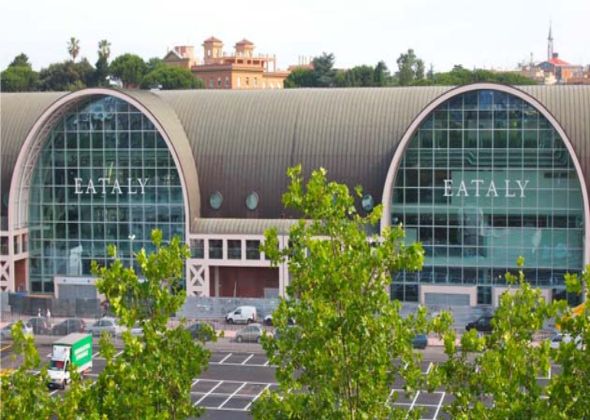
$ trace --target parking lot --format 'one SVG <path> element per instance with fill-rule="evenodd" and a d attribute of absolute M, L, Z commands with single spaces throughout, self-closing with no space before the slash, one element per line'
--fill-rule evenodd
<path fill-rule="evenodd" d="M 234 347 L 240 351 L 225 351 L 213 349 L 208 369 L 198 378 L 194 379 L 191 388 L 191 396 L 194 404 L 204 408 L 206 412 L 204 418 L 214 420 L 251 418 L 249 413 L 253 403 L 259 398 L 265 390 L 272 390 L 278 387 L 275 378 L 275 367 L 271 365 L 258 344 L 242 344 Z M 412 395 L 406 395 L 403 389 L 403 380 L 397 379 L 390 394 L 390 402 L 395 407 L 409 410 L 420 409 L 422 419 L 445 419 L 450 417 L 444 412 L 444 406 L 452 403 L 453 397 L 442 390 L 437 390 L 433 392 L 419 391 Z M 436 363 L 442 361 L 442 348 L 430 348 L 423 352 L 424 359 L 421 363 L 421 371 L 426 374 Z M 105 362 L 95 349 L 93 372 L 88 376 L 88 380 L 94 380 L 104 368 Z M 2 366 L 6 368 L 10 361 L 10 348 L 4 343 L 1 348 Z M 37 348 L 42 358 L 47 360 L 51 352 L 51 344 L 38 344 Z M 546 384 L 551 375 L 559 372 L 559 367 L 553 366 L 546 376 L 538 378 L 539 383 Z M 55 389 L 47 391 L 52 395 L 59 395 L 64 390 Z M 123 352 L 120 348 L 117 357 Z"/>

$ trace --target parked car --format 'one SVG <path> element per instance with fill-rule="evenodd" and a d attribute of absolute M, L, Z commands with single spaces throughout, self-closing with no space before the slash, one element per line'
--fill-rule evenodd
<path fill-rule="evenodd" d="M 271 326 L 273 325 L 273 315 L 271 314 L 269 314 L 265 316 L 263 321 L 264 325 Z M 295 323 L 294 319 L 290 318 L 289 317 L 288 324 L 289 325 L 294 325 Z"/>
<path fill-rule="evenodd" d="M 11 322 L 11 323 L 7 325 L 0 330 L 0 337 L 3 339 L 11 339 L 12 337 L 12 327 L 17 323 L 15 322 Z M 23 333 L 26 335 L 33 335 L 33 329 L 32 325 L 27 322 L 23 322 Z"/>
<path fill-rule="evenodd" d="M 52 331 L 51 325 L 48 319 L 44 317 L 37 316 L 29 319 L 28 323 L 33 329 L 33 333 L 37 335 L 50 335 Z"/>
<path fill-rule="evenodd" d="M 428 337 L 424 334 L 418 334 L 413 338 L 412 343 L 413 348 L 418 349 L 424 349 L 427 347 L 428 343 Z"/>
<path fill-rule="evenodd" d="M 52 335 L 67 335 L 71 333 L 84 332 L 86 328 L 86 323 L 83 319 L 77 318 L 69 318 L 64 320 L 60 323 L 52 327 Z"/>
<path fill-rule="evenodd" d="M 488 315 L 484 315 L 473 321 L 468 323 L 465 328 L 467 332 L 472 329 L 475 329 L 480 332 L 491 332 L 493 327 L 491 322 L 494 316 Z"/>
<path fill-rule="evenodd" d="M 242 342 L 246 341 L 251 342 L 259 342 L 261 337 L 263 333 L 263 328 L 261 324 L 252 324 L 247 326 L 236 333 L 236 342 Z"/>
<path fill-rule="evenodd" d="M 197 339 L 201 341 L 211 341 L 215 333 L 213 326 L 207 323 L 203 322 L 196 322 L 185 328 L 190 332 L 193 339 Z"/>
<path fill-rule="evenodd" d="M 122 330 L 121 326 L 117 322 L 115 318 L 108 317 L 104 317 L 97 321 L 86 329 L 86 331 L 94 336 L 100 336 L 104 330 L 105 331 L 112 336 L 117 336 L 121 334 Z"/>
<path fill-rule="evenodd" d="M 237 323 L 249 323 L 256 322 L 257 318 L 257 314 L 256 307 L 252 306 L 240 306 L 235 309 L 227 314 L 225 317 L 226 322 L 230 324 Z"/>
<path fill-rule="evenodd" d="M 569 343 L 573 340 L 575 344 L 577 349 L 582 349 L 583 344 L 581 336 L 577 336 L 574 338 L 569 334 L 557 333 L 551 337 L 551 342 L 550 346 L 554 349 L 558 349 L 561 343 Z"/>

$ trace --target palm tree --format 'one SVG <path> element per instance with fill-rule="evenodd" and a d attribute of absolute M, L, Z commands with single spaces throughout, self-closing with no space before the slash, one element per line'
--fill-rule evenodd
<path fill-rule="evenodd" d="M 79 40 L 74 37 L 71 37 L 69 42 L 68 45 L 68 52 L 72 58 L 73 63 L 74 62 L 80 51 Z"/>
<path fill-rule="evenodd" d="M 104 58 L 107 62 L 111 52 L 110 50 L 111 44 L 107 39 L 99 41 L 98 46 L 99 50 L 98 53 L 100 58 Z"/>

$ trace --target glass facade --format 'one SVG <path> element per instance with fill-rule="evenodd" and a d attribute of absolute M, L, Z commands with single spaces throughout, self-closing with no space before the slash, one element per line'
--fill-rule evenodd
<path fill-rule="evenodd" d="M 107 245 L 116 244 L 119 258 L 128 265 L 131 261 L 131 255 L 144 247 L 148 250 L 152 249 L 150 238 L 152 228 L 162 229 L 165 241 L 175 235 L 185 238 L 185 216 L 181 182 L 173 159 L 164 140 L 147 117 L 126 102 L 109 96 L 99 96 L 68 111 L 50 132 L 43 146 L 31 181 L 29 253 L 31 291 L 36 292 L 53 292 L 53 276 L 89 276 L 91 260 L 105 263 Z"/>
<path fill-rule="evenodd" d="M 584 220 L 581 187 L 571 158 L 560 136 L 540 113 L 519 98 L 498 91 L 480 90 L 456 96 L 441 105 L 425 119 L 410 141 L 396 175 L 392 203 L 392 224 L 404 223 L 408 242 L 421 241 L 426 253 L 424 270 L 419 273 L 399 273 L 396 284 L 443 283 L 474 285 L 502 285 L 506 271 L 515 271 L 517 257 L 525 257 L 525 274 L 532 283 L 539 286 L 563 287 L 563 273 L 581 271 L 583 267 Z M 489 290 L 480 286 L 477 300 L 484 303 L 489 301 Z"/>

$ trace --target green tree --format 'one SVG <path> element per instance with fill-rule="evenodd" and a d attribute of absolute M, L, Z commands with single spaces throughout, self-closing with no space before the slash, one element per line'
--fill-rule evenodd
<path fill-rule="evenodd" d="M 314 74 L 313 70 L 308 68 L 303 68 L 295 68 L 284 81 L 284 87 L 287 88 L 313 87 L 315 87 L 315 83 Z"/>
<path fill-rule="evenodd" d="M 255 404 L 253 412 L 255 418 L 304 418 L 337 419 L 385 418 L 393 414 L 391 389 L 396 375 L 400 374 L 406 379 L 409 390 L 416 389 L 422 377 L 411 344 L 415 331 L 428 331 L 424 310 L 406 319 L 400 316 L 400 302 L 391 300 L 387 291 L 391 281 L 391 273 L 404 269 L 419 270 L 423 264 L 423 248 L 418 244 L 404 245 L 401 226 L 385 230 L 381 238 L 366 236 L 367 228 L 380 222 L 381 205 L 365 218 L 355 211 L 355 200 L 345 185 L 327 181 L 325 169 L 314 171 L 305 186 L 300 166 L 289 169 L 290 185 L 283 197 L 284 205 L 300 212 L 305 217 L 290 230 L 288 247 L 280 251 L 276 229 L 266 231 L 263 249 L 274 265 L 287 259 L 290 276 L 287 297 L 282 299 L 272 316 L 279 338 L 263 337 L 262 343 L 271 363 L 277 366 L 276 375 L 280 387 L 275 391 L 265 393 Z M 361 196 L 361 190 L 357 187 L 356 195 Z"/>
<path fill-rule="evenodd" d="M 407 53 L 402 53 L 397 60 L 398 67 L 397 78 L 399 85 L 404 86 L 411 85 L 413 82 L 424 79 L 424 62 L 416 56 L 413 49 L 408 49 Z"/>
<path fill-rule="evenodd" d="M 433 84 L 440 85 L 462 85 L 480 82 L 484 82 L 501 83 L 517 85 L 527 85 L 536 84 L 535 81 L 517 73 L 513 72 L 499 72 L 480 69 L 470 70 L 466 69 L 460 65 L 455 65 L 453 69 L 449 72 L 435 73 L 432 78 Z"/>
<path fill-rule="evenodd" d="M 573 319 L 570 311 L 566 309 L 566 302 L 546 302 L 538 288 L 534 288 L 525 278 L 523 272 L 519 271 L 518 276 L 507 274 L 506 279 L 511 290 L 502 295 L 492 322 L 493 332 L 485 337 L 479 337 L 474 330 L 461 336 L 460 349 L 455 345 L 455 332 L 449 331 L 444 334 L 445 352 L 449 359 L 441 367 L 447 391 L 456 397 L 447 410 L 454 418 L 518 419 L 587 418 L 590 414 L 590 399 L 588 395 L 590 359 L 584 346 L 577 348 L 574 343 L 552 350 L 549 341 L 545 340 L 538 345 L 533 345 L 535 333 L 557 315 L 566 331 L 584 338 L 584 344 L 588 346 L 589 317 L 587 311 L 584 316 Z M 537 377 L 546 377 L 552 362 L 560 363 L 564 371 L 559 375 L 553 375 L 546 388 L 537 381 Z M 523 260 L 519 258 L 519 266 L 522 267 Z"/>
<path fill-rule="evenodd" d="M 163 89 L 188 89 L 203 88 L 204 84 L 202 80 L 194 76 L 189 69 L 164 65 L 160 65 L 146 75 L 142 80 L 141 87 L 145 89 L 155 87 L 160 87 Z"/>
<path fill-rule="evenodd" d="M 313 75 L 315 87 L 334 87 L 334 80 L 336 75 L 336 71 L 333 67 L 334 65 L 335 57 L 333 53 L 329 53 L 323 52 L 321 56 L 316 57 L 312 60 L 313 70 Z"/>
<path fill-rule="evenodd" d="M 33 418 L 38 419 L 50 418 L 54 410 L 54 403 L 47 390 L 46 385 L 49 380 L 46 367 L 41 367 L 41 362 L 32 336 L 24 334 L 21 320 L 12 327 L 13 347 L 13 359 L 22 358 L 22 362 L 16 370 L 7 374 L 7 376 L 0 376 L 0 387 L 1 391 L 0 410 L 3 419 L 12 420 L 17 420 Z M 40 373 L 32 374 L 33 370 Z"/>
<path fill-rule="evenodd" d="M 106 40 L 101 40 L 98 44 L 98 59 L 95 67 L 94 84 L 98 86 L 108 86 L 108 82 L 107 79 L 109 67 L 108 61 L 110 56 L 111 50 L 110 51 L 111 43 Z"/>
<path fill-rule="evenodd" d="M 80 403 L 80 410 L 87 418 L 97 413 L 103 418 L 118 418 L 165 419 L 185 418 L 198 415 L 201 410 L 193 406 L 190 391 L 192 382 L 207 365 L 210 354 L 200 343 L 195 342 L 182 324 L 168 329 L 169 318 L 180 309 L 185 300 L 186 295 L 181 283 L 186 259 L 189 254 L 187 246 L 175 236 L 166 247 L 162 244 L 162 231 L 154 230 L 151 237 L 156 251 L 148 255 L 144 248 L 137 254 L 136 261 L 141 270 L 140 275 L 117 259 L 107 267 L 100 267 L 93 262 L 93 273 L 98 277 L 97 288 L 109 301 L 112 309 L 122 325 L 130 328 L 137 322 L 144 328 L 142 337 L 132 336 L 128 331 L 123 334 L 124 350 L 120 357 L 114 358 L 115 349 L 106 335 L 101 340 L 101 354 L 106 360 L 106 367 Z M 116 247 L 109 246 L 109 255 L 116 258 Z"/>
<path fill-rule="evenodd" d="M 391 76 L 388 68 L 384 61 L 379 61 L 375 68 L 374 73 L 374 77 L 375 85 L 381 87 L 389 85 L 390 83 Z"/>
<path fill-rule="evenodd" d="M 147 61 L 146 66 L 147 70 L 145 71 L 148 73 L 156 69 L 156 68 L 165 64 L 164 60 L 158 57 L 152 57 Z"/>
<path fill-rule="evenodd" d="M 119 56 L 113 60 L 110 66 L 110 74 L 121 80 L 125 88 L 138 88 L 147 71 L 147 67 L 143 59 L 136 55 L 127 53 Z"/>
<path fill-rule="evenodd" d="M 79 40 L 74 37 L 71 37 L 68 43 L 67 48 L 69 54 L 72 58 L 72 62 L 75 62 L 80 50 Z"/>
<path fill-rule="evenodd" d="M 36 89 L 38 78 L 39 76 L 37 72 L 33 71 L 30 66 L 16 65 L 10 65 L 7 69 L 0 73 L 0 90 L 4 92 L 16 92 L 31 91 Z"/>
<path fill-rule="evenodd" d="M 19 67 L 23 66 L 25 67 L 32 68 L 31 63 L 30 65 L 29 59 L 27 55 L 23 53 L 18 54 L 9 65 L 9 67 Z"/>
<path fill-rule="evenodd" d="M 63 91 L 80 89 L 89 86 L 93 85 L 95 70 L 85 57 L 80 62 L 76 63 L 72 61 L 65 61 L 61 63 L 54 63 L 45 68 L 40 71 L 38 85 L 40 90 L 47 91 Z"/>

